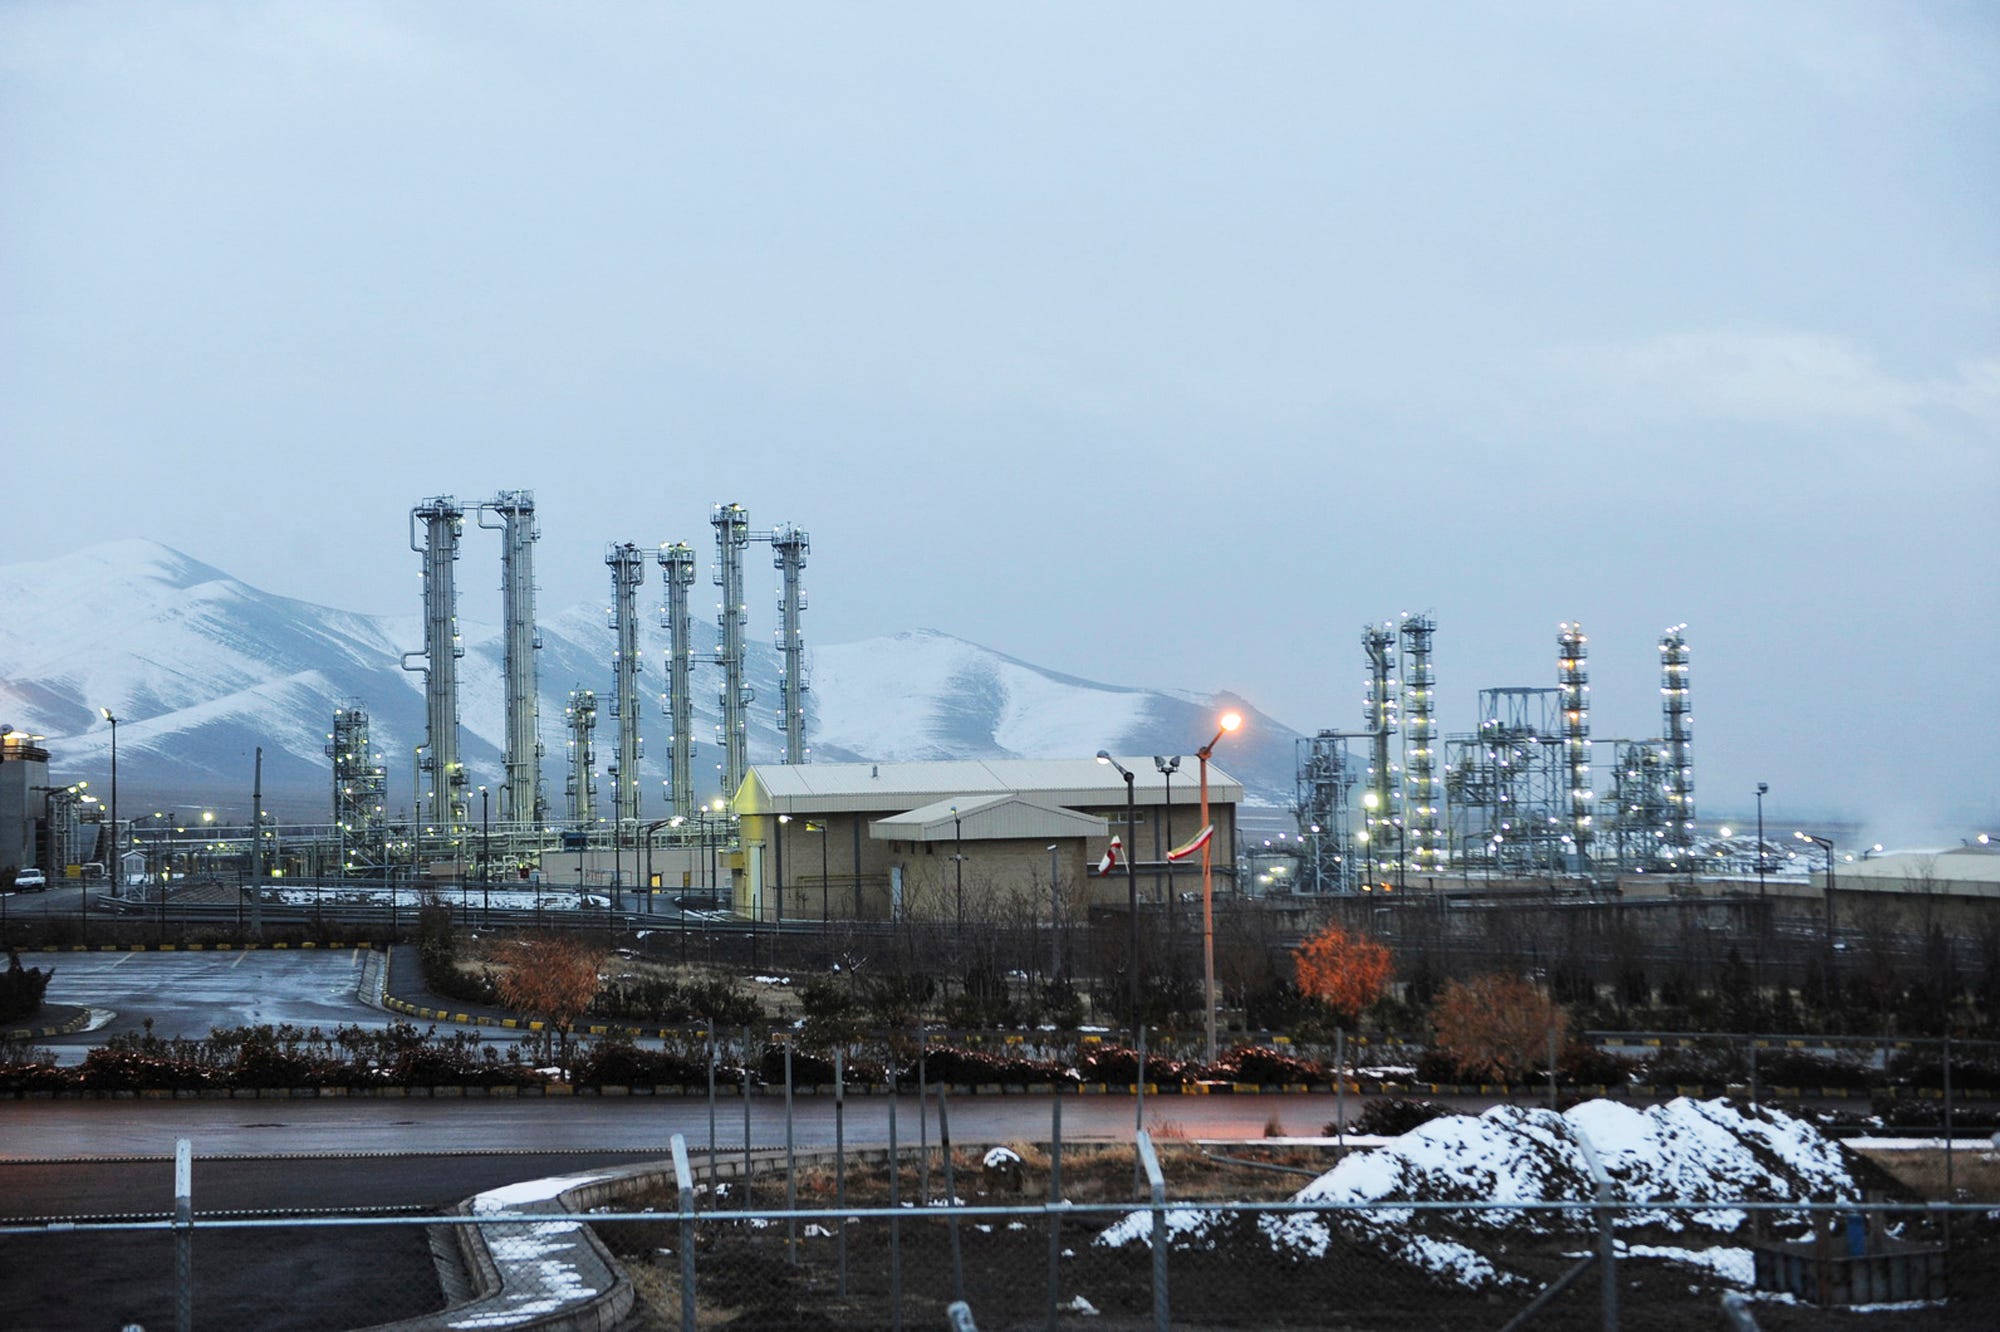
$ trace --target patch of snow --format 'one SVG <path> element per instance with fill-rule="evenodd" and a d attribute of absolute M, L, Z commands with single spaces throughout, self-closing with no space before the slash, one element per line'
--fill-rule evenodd
<path fill-rule="evenodd" d="M 996 1146 L 988 1151 L 983 1160 L 983 1164 L 986 1169 L 1000 1169 L 1010 1165 L 1020 1165 L 1021 1157 L 1005 1146 Z"/>
<path fill-rule="evenodd" d="M 1100 1311 L 1082 1295 L 1076 1295 L 1067 1304 L 1062 1307 L 1068 1311 L 1084 1317 L 1090 1317 L 1099 1316 Z"/>
<path fill-rule="evenodd" d="M 1255 1227 L 1274 1249 L 1310 1258 L 1324 1257 L 1336 1240 L 1373 1246 L 1440 1279 L 1477 1289 L 1520 1282 L 1450 1232 L 1458 1230 L 1577 1234 L 1593 1224 L 1586 1209 L 1534 1209 L 1534 1203 L 1594 1201 L 1596 1195 L 1585 1145 L 1595 1148 L 1619 1200 L 1661 1205 L 1620 1212 L 1619 1225 L 1736 1231 L 1745 1221 L 1741 1209 L 1683 1210 L 1689 1203 L 1846 1201 L 1858 1195 L 1841 1149 L 1810 1123 L 1764 1108 L 1682 1098 L 1643 1110 L 1609 1100 L 1586 1102 L 1566 1113 L 1504 1105 L 1475 1116 L 1447 1116 L 1427 1123 L 1370 1153 L 1348 1157 L 1294 1195 L 1294 1202 L 1333 1205 L 1337 1210 L 1261 1215 Z M 1163 1215 L 1170 1244 L 1209 1249 L 1238 1238 L 1244 1219 L 1225 1210 L 1170 1208 Z M 1750 1284 L 1748 1249 L 1634 1248 L 1634 1256 L 1655 1256 L 1702 1266 L 1739 1285 Z M 1151 1242 L 1154 1215 L 1150 1209 L 1130 1212 L 1103 1231 L 1094 1242 L 1108 1247 Z M 1397 1203 L 1460 1201 L 1519 1205 L 1420 1211 Z"/>

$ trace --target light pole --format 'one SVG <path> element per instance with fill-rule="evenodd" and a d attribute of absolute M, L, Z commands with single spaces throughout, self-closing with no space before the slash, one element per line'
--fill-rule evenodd
<path fill-rule="evenodd" d="M 1050 983 L 1054 985 L 1061 975 L 1060 957 L 1059 910 L 1060 903 L 1059 886 L 1058 844 L 1051 844 L 1046 848 L 1050 854 L 1051 874 L 1051 915 L 1050 919 L 1051 945 L 1051 960 Z"/>
<path fill-rule="evenodd" d="M 114 896 L 118 895 L 119 879 L 122 875 L 122 865 L 119 852 L 117 734 L 118 720 L 108 708 L 100 708 L 100 713 L 110 726 L 111 738 L 110 749 L 111 821 L 110 856 Z M 86 917 L 88 908 L 88 887 L 86 883 L 83 900 Z"/>
<path fill-rule="evenodd" d="M 1758 843 L 1756 869 L 1758 877 L 1760 903 L 1766 898 L 1766 877 L 1768 865 L 1765 846 L 1764 797 L 1769 789 L 1769 783 L 1759 781 L 1756 786 L 1757 810 L 1757 839 Z"/>
<path fill-rule="evenodd" d="M 1836 929 L 1834 844 L 1831 839 L 1795 830 L 1795 837 L 1819 847 L 1826 857 L 1825 943 L 1829 955 L 1828 960 L 1831 966 L 1834 949 Z"/>
<path fill-rule="evenodd" d="M 962 821 L 958 808 L 954 805 L 949 808 L 954 822 L 955 910 L 955 927 L 954 948 L 962 946 L 962 936 L 964 920 L 963 882 Z"/>
<path fill-rule="evenodd" d="M 1172 777 L 1178 770 L 1182 756 L 1175 755 L 1170 757 L 1154 756 L 1156 770 L 1162 775 L 1165 785 L 1162 839 L 1166 878 L 1165 882 L 1170 960 L 1174 954 L 1175 924 L 1177 916 L 1177 903 L 1173 877 L 1177 862 L 1165 854 L 1173 849 L 1171 790 Z M 1160 887 L 1156 881 L 1156 893 Z"/>
<path fill-rule="evenodd" d="M 1202 844 L 1204 997 L 1204 1011 L 1207 1061 L 1212 1065 L 1217 1056 L 1212 863 L 1212 831 Z M 1208 788 L 1208 766 L 1214 747 L 1226 733 L 1232 733 L 1240 727 L 1242 720 L 1239 714 L 1230 711 L 1220 718 L 1218 732 L 1198 751 L 1201 816 L 1205 830 L 1211 829 Z"/>
<path fill-rule="evenodd" d="M 1126 860 L 1128 891 L 1128 965 L 1130 1016 L 1133 1038 L 1137 1041 L 1140 1022 L 1139 999 L 1139 931 L 1137 909 L 1136 866 L 1136 823 L 1135 774 L 1123 766 L 1104 749 L 1096 753 L 1097 762 L 1111 766 L 1122 776 L 1126 790 L 1127 815 L 1125 824 L 1127 837 Z"/>
<path fill-rule="evenodd" d="M 823 820 L 816 822 L 808 820 L 806 827 L 808 831 L 815 831 L 819 833 L 822 853 L 822 931 L 823 936 L 830 930 L 830 876 L 828 843 L 830 838 L 828 824 Z"/>
<path fill-rule="evenodd" d="M 482 844 L 481 867 L 482 889 L 482 928 L 490 927 L 490 803 L 488 786 L 481 784 L 479 788 L 482 806 Z"/>
<path fill-rule="evenodd" d="M 791 815 L 781 814 L 776 817 L 776 830 L 774 838 L 776 849 L 776 891 L 774 924 L 776 928 L 782 928 L 784 901 L 784 830 L 791 820 Z"/>

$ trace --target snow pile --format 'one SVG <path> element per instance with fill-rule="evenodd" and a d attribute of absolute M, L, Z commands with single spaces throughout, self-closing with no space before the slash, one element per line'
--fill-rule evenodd
<path fill-rule="evenodd" d="M 1665 1204 L 1722 1201 L 1844 1201 L 1858 1195 L 1839 1148 L 1809 1124 L 1774 1111 L 1682 1098 L 1643 1110 L 1608 1101 L 1589 1101 L 1564 1114 L 1502 1105 L 1477 1116 L 1451 1116 L 1431 1121 L 1374 1152 L 1351 1156 L 1294 1195 L 1294 1201 L 1346 1207 L 1352 1210 L 1264 1214 L 1255 1225 L 1261 1240 L 1280 1250 L 1317 1259 L 1338 1243 L 1375 1248 L 1442 1279 L 1476 1288 L 1517 1282 L 1458 1236 L 1466 1232 L 1577 1233 L 1593 1226 L 1588 1209 L 1530 1210 L 1536 1202 L 1592 1202 L 1596 1195 L 1584 1142 L 1594 1148 L 1620 1200 Z M 1242 1218 L 1214 1210 L 1181 1208 L 1163 1214 L 1172 1243 L 1208 1248 L 1241 1240 Z M 1727 1234 L 1742 1226 L 1741 1210 L 1697 1211 L 1636 1210 L 1620 1215 L 1620 1225 L 1682 1227 L 1690 1223 Z M 1095 1242 L 1106 1247 L 1151 1242 L 1151 1212 L 1133 1212 L 1109 1228 Z M 1522 1207 L 1417 1210 L 1395 1202 L 1518 1202 Z"/>

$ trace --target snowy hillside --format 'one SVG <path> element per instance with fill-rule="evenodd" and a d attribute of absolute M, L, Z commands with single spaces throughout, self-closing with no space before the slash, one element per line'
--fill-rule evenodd
<path fill-rule="evenodd" d="M 107 706 L 119 717 L 120 781 L 137 808 L 163 801 L 247 801 L 254 749 L 264 748 L 266 803 L 288 817 L 316 818 L 329 802 L 326 736 L 336 707 L 358 704 L 370 713 L 374 745 L 389 768 L 392 805 L 409 803 L 411 749 L 423 739 L 422 675 L 400 669 L 401 655 L 422 647 L 419 605 L 404 617 L 368 617 L 272 595 L 156 543 L 130 540 L 97 545 L 60 559 L 0 566 L 0 603 L 8 607 L 9 631 L 0 638 L 0 722 L 47 736 L 55 776 L 100 780 L 109 769 L 109 729 L 97 712 Z M 1211 716 L 1226 701 L 1250 718 L 1222 765 L 1265 799 L 1289 799 L 1295 734 L 1241 703 L 1076 680 L 938 632 L 918 631 L 809 650 L 808 738 L 814 757 L 832 761 L 1088 755 L 1102 746 L 1124 754 L 1189 753 L 1208 737 Z M 598 692 L 600 767 L 616 746 L 610 714 L 612 636 L 601 606 L 544 612 L 539 670 L 545 786 L 559 808 L 564 784 L 562 713 L 571 688 Z M 461 620 L 460 743 L 474 782 L 497 783 L 504 734 L 499 626 Z M 642 606 L 643 794 L 648 811 L 660 807 L 669 748 L 662 710 L 664 633 Z M 697 790 L 715 791 L 720 758 L 713 742 L 721 670 L 711 659 L 712 628 L 697 622 L 694 682 Z M 749 649 L 752 763 L 780 758 L 776 651 L 753 636 Z"/>

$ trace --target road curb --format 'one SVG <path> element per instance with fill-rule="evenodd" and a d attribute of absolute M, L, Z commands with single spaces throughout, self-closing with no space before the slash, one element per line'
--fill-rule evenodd
<path fill-rule="evenodd" d="M 57 1024 L 31 1028 L 15 1028 L 0 1030 L 0 1040 L 10 1041 L 42 1039 L 72 1034 L 85 1028 L 90 1020 L 90 1009 L 81 1007 L 74 1016 Z"/>

